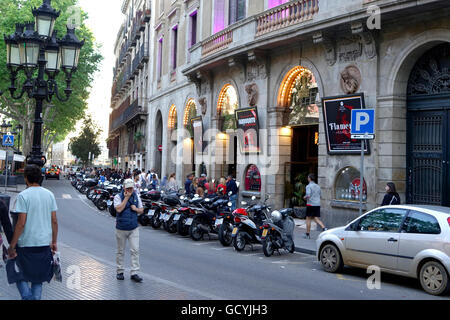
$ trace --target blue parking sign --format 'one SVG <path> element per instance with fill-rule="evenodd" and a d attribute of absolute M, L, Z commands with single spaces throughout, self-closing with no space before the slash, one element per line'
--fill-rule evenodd
<path fill-rule="evenodd" d="M 351 115 L 351 131 L 352 139 L 373 139 L 373 135 L 375 134 L 375 109 L 353 109 Z"/>
<path fill-rule="evenodd" d="M 14 145 L 14 136 L 12 135 L 4 135 L 3 138 L 2 145 L 5 147 L 13 147 Z"/>

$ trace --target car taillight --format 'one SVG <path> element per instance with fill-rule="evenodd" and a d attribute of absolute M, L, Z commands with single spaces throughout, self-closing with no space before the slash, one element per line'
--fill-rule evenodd
<path fill-rule="evenodd" d="M 235 223 L 240 223 L 241 221 L 242 220 L 238 217 L 235 217 L 234 219 Z"/>

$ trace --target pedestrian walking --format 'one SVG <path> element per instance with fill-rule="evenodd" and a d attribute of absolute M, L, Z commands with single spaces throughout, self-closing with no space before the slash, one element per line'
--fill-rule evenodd
<path fill-rule="evenodd" d="M 309 184 L 306 187 L 306 194 L 304 198 L 307 202 L 306 215 L 306 219 L 307 231 L 304 237 L 306 239 L 310 239 L 311 220 L 313 220 L 320 225 L 323 231 L 326 231 L 327 229 L 319 218 L 320 218 L 320 209 L 321 189 L 319 185 L 315 183 L 316 179 L 315 174 L 308 174 L 308 180 Z"/>
<path fill-rule="evenodd" d="M 173 173 L 169 176 L 169 179 L 167 185 L 167 192 L 169 193 L 174 192 L 178 192 L 178 187 L 176 179 L 176 175 L 177 174 Z"/>
<path fill-rule="evenodd" d="M 194 176 L 193 174 L 189 174 L 186 178 L 185 185 L 185 191 L 186 195 L 191 195 L 191 186 Z"/>
<path fill-rule="evenodd" d="M 9 243 L 11 243 L 13 235 L 13 230 L 11 222 L 9 215 L 9 211 L 5 203 L 1 200 L 0 201 L 0 232 L 3 228 L 3 231 L 5 235 L 8 242 Z"/>
<path fill-rule="evenodd" d="M 35 165 L 29 165 L 25 168 L 24 175 L 27 189 L 20 193 L 17 198 L 15 208 L 18 217 L 13 237 L 8 250 L 9 259 L 16 259 L 17 265 L 20 267 L 23 277 L 15 283 L 23 300 L 40 300 L 42 292 L 42 284 L 45 282 L 50 282 L 53 276 L 52 253 L 57 252 L 57 246 L 58 224 L 56 215 L 57 207 L 56 201 L 52 192 L 40 186 L 39 183 L 41 176 L 41 172 L 39 167 Z"/>
<path fill-rule="evenodd" d="M 127 240 L 129 242 L 131 257 L 131 280 L 139 283 L 144 280 L 138 275 L 140 269 L 139 256 L 139 229 L 137 215 L 144 213 L 144 211 L 141 199 L 135 191 L 135 183 L 130 179 L 126 179 L 124 182 L 124 190 L 115 196 L 114 201 L 114 206 L 117 212 L 116 223 L 116 229 L 117 251 L 116 259 L 117 267 L 117 280 L 124 280 L 124 252 Z"/>
<path fill-rule="evenodd" d="M 401 204 L 401 200 L 399 194 L 397 193 L 395 184 L 391 182 L 388 182 L 385 187 L 386 193 L 383 199 L 381 206 L 392 205 L 399 205 Z"/>
<path fill-rule="evenodd" d="M 227 177 L 226 186 L 226 191 L 227 193 L 231 192 L 231 194 L 229 198 L 229 200 L 232 204 L 231 209 L 233 211 L 235 210 L 237 205 L 238 189 L 237 185 L 235 180 L 234 180 L 232 175 L 230 175 Z"/>

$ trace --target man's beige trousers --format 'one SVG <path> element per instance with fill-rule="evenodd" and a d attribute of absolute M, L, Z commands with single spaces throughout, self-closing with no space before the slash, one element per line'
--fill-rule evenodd
<path fill-rule="evenodd" d="M 140 269 L 139 258 L 139 228 L 135 229 L 130 231 L 125 231 L 116 229 L 117 249 L 116 261 L 117 265 L 117 273 L 124 273 L 124 252 L 127 239 L 130 247 L 131 259 L 131 275 L 137 274 Z"/>

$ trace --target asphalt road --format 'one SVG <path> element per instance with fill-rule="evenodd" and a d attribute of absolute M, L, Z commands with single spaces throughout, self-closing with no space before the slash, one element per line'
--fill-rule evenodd
<path fill-rule="evenodd" d="M 265 257 L 260 246 L 255 246 L 253 251 L 248 247 L 240 254 L 232 248 L 225 248 L 215 239 L 196 242 L 187 237 L 167 233 L 163 229 L 155 230 L 150 227 L 140 227 L 140 260 L 142 272 L 156 278 L 199 293 L 203 296 L 212 299 L 288 300 L 331 299 L 381 299 L 385 300 L 400 299 L 449 299 L 450 297 L 435 297 L 424 293 L 417 280 L 381 274 L 381 290 L 369 290 L 367 286 L 368 274 L 363 270 L 347 267 L 342 274 L 331 274 L 324 272 L 314 256 L 299 253 L 276 255 L 269 258 Z M 44 186 L 54 192 L 58 203 L 59 243 L 96 259 L 114 264 L 116 247 L 115 236 L 115 221 L 107 211 L 99 212 L 90 201 L 73 188 L 67 180 L 55 181 L 49 180 L 44 182 Z M 125 258 L 127 269 L 130 265 L 128 249 Z M 117 281 L 113 276 L 109 281 Z"/>

